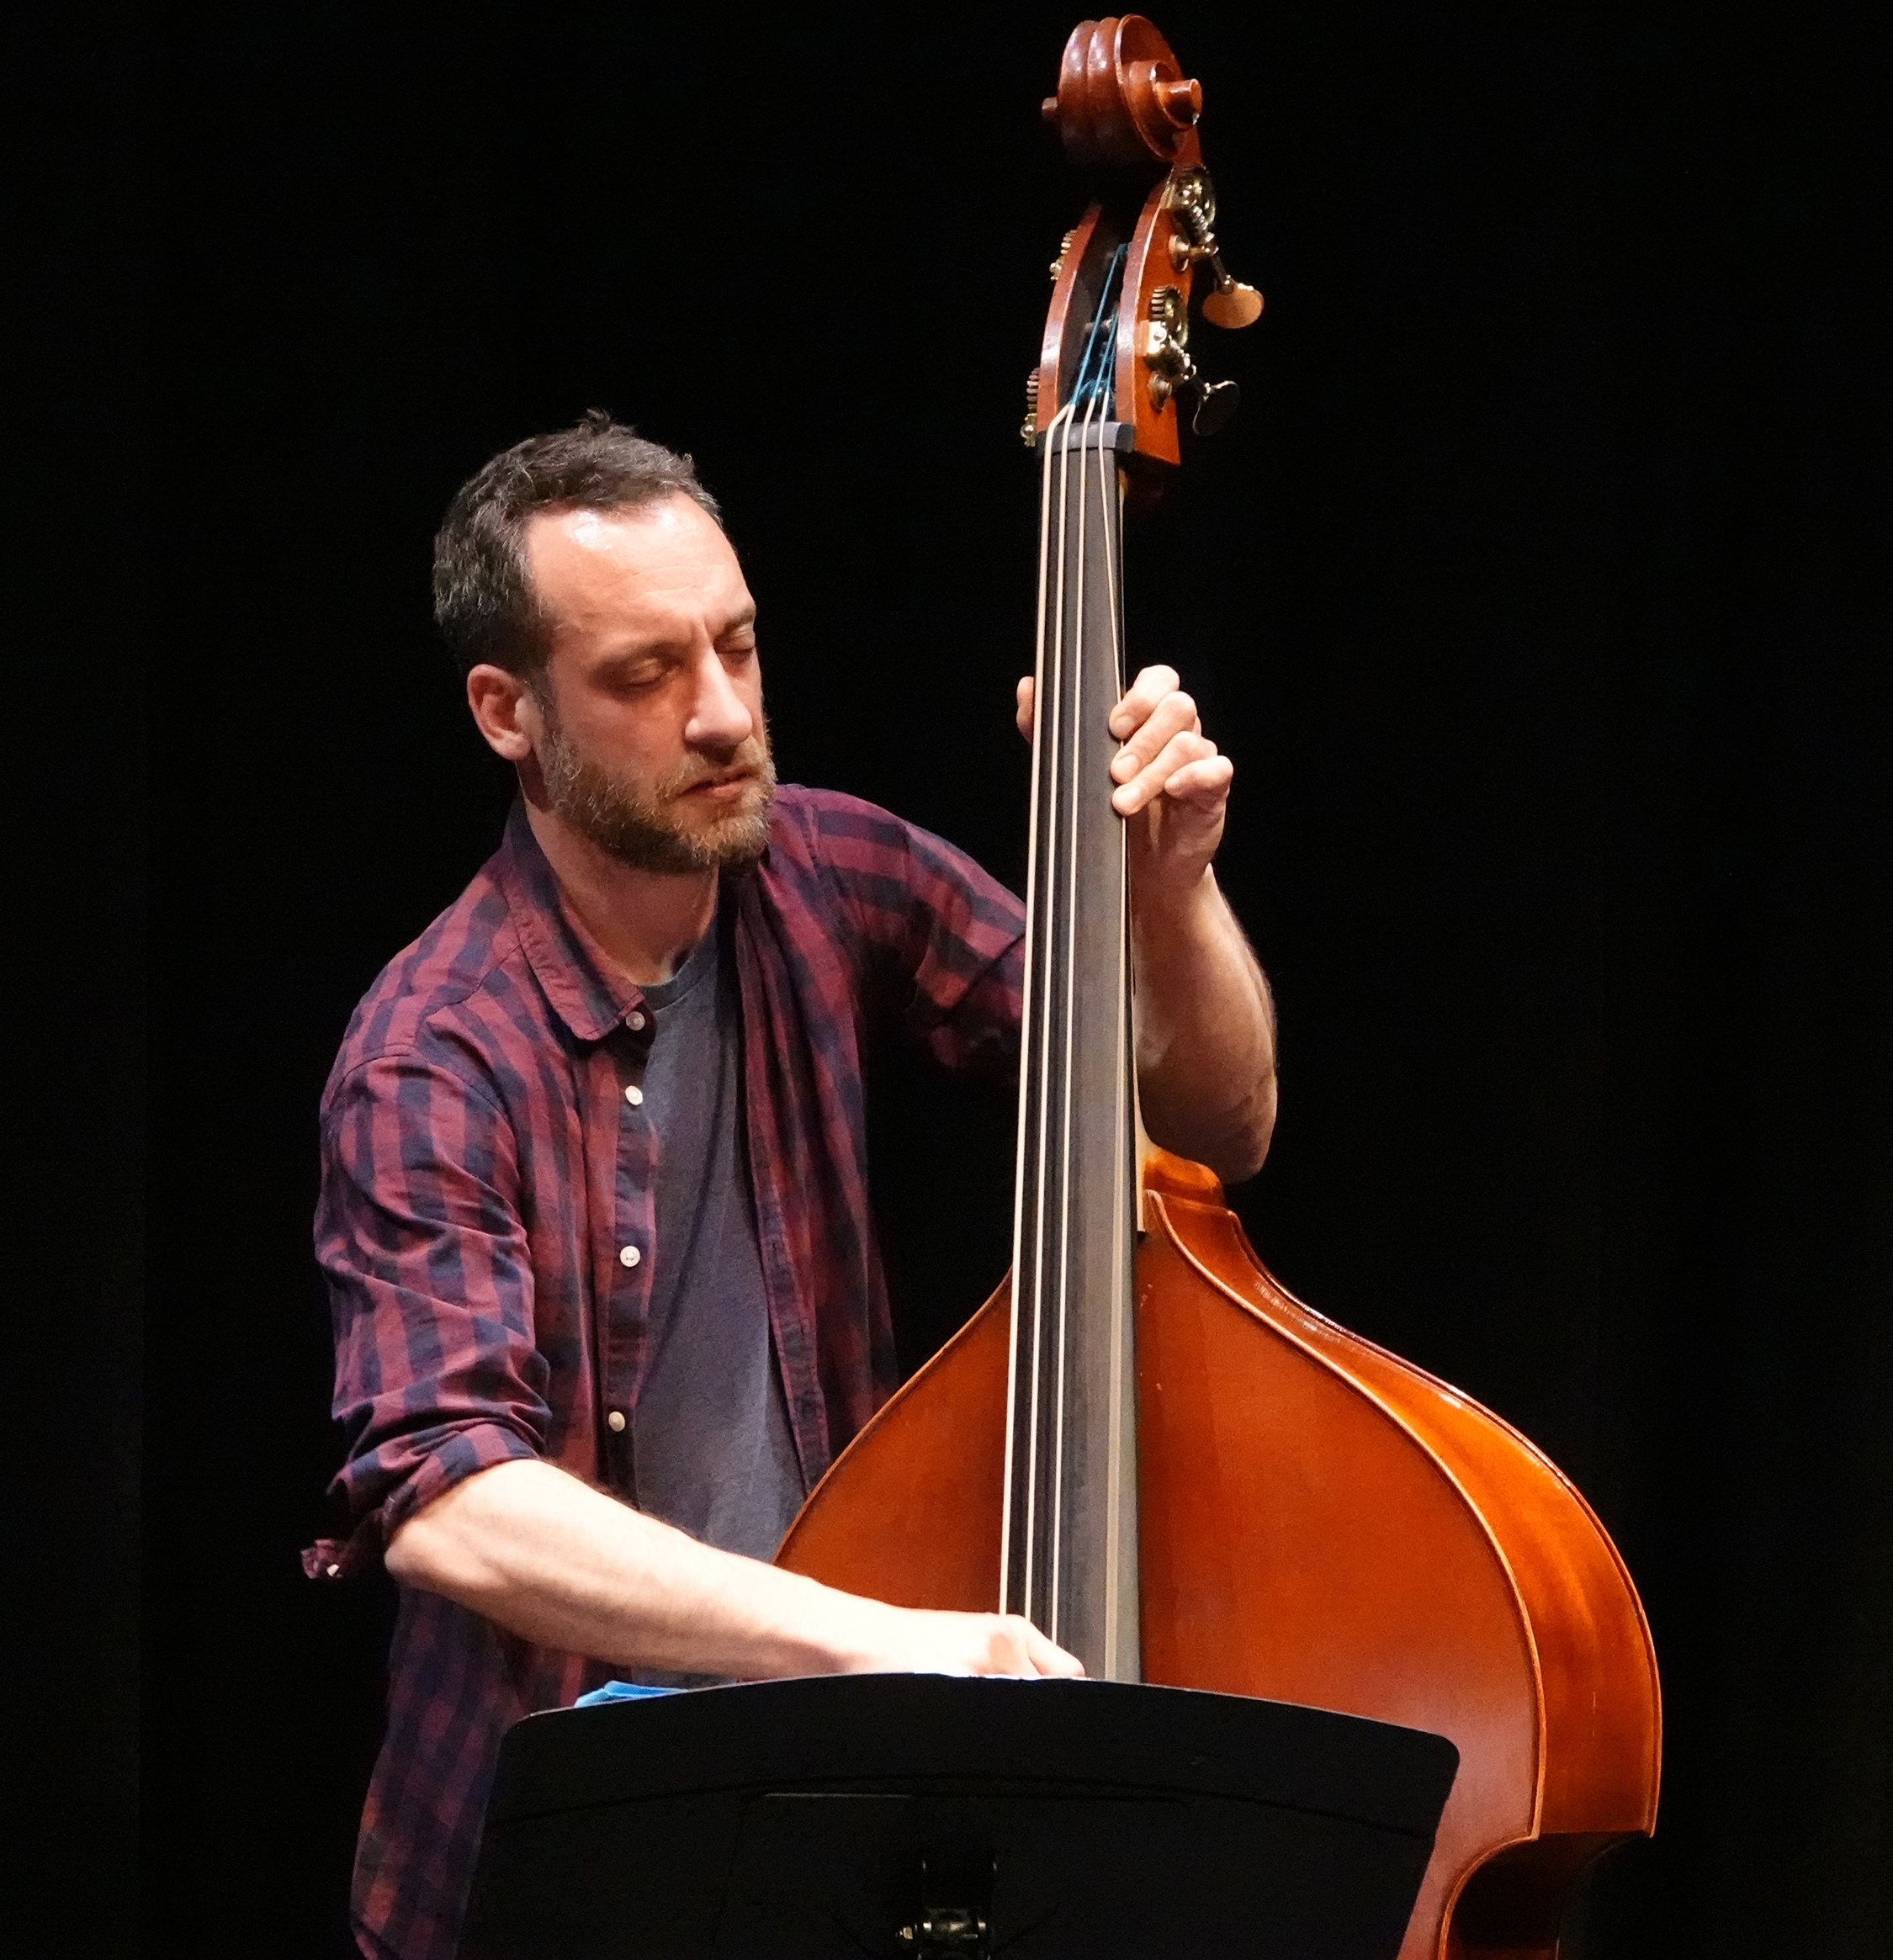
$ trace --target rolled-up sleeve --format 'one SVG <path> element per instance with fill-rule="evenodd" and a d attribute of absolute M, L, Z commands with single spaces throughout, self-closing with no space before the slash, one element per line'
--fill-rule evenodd
<path fill-rule="evenodd" d="M 408 1517 L 464 1478 L 505 1460 L 542 1456 L 548 1433 L 547 1368 L 534 1341 L 534 1284 L 520 1206 L 518 1157 L 511 1126 L 496 1101 L 444 1060 L 416 1053 L 368 1060 L 333 1084 L 322 1111 L 322 1190 L 316 1220 L 316 1253 L 329 1287 L 337 1354 L 333 1412 L 344 1428 L 347 1455 L 333 1487 L 347 1507 L 355 1555 L 384 1546 Z"/>

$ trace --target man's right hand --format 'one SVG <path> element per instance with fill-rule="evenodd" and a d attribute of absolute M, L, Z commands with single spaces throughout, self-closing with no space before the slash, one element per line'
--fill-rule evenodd
<path fill-rule="evenodd" d="M 833 1594 L 842 1624 L 835 1632 L 834 1650 L 844 1671 L 919 1671 L 954 1675 L 1068 1677 L 1084 1674 L 1082 1665 L 1021 1615 L 906 1609 L 846 1594 Z"/>

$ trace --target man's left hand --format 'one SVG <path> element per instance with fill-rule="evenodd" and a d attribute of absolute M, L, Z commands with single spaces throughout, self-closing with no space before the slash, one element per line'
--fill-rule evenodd
<path fill-rule="evenodd" d="M 1222 839 L 1233 765 L 1202 732 L 1195 702 L 1180 687 L 1179 674 L 1166 665 L 1143 670 L 1110 716 L 1109 730 L 1124 744 L 1111 764 L 1113 806 L 1126 819 L 1148 810 L 1143 849 L 1134 850 L 1133 867 L 1146 893 L 1182 896 L 1199 885 Z M 1019 682 L 1017 719 L 1021 733 L 1031 738 L 1034 706 L 1032 680 L 1028 676 Z"/>

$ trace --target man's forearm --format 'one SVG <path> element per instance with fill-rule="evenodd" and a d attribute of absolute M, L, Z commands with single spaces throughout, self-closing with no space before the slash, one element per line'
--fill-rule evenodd
<path fill-rule="evenodd" d="M 457 1486 L 409 1521 L 389 1546 L 386 1562 L 396 1578 L 450 1597 L 537 1644 L 586 1655 L 618 1665 L 747 1675 L 825 1671 L 836 1664 L 808 1633 L 824 1618 L 814 1582 L 708 1547 L 598 1491 L 548 1463 L 520 1461 L 496 1466 Z"/>
<path fill-rule="evenodd" d="M 1068 1672 L 1076 1665 L 1022 1621 L 1002 1616 L 907 1611 L 825 1587 L 808 1578 L 703 1544 L 544 1462 L 520 1460 L 496 1465 L 459 1484 L 404 1523 L 387 1548 L 386 1564 L 398 1581 L 446 1596 L 534 1643 L 631 1668 L 655 1668 L 758 1678 L 885 1668 L 963 1672 Z"/>
<path fill-rule="evenodd" d="M 1142 670 L 1110 715 L 1110 730 L 1123 744 L 1111 764 L 1111 805 L 1126 820 L 1136 963 L 1138 1082 L 1145 1126 L 1156 1142 L 1204 1163 L 1232 1183 L 1254 1174 L 1266 1154 L 1275 1109 L 1273 1009 L 1265 980 L 1209 868 L 1222 838 L 1233 767 L 1202 732 L 1195 702 L 1183 692 L 1175 669 L 1157 665 Z M 1029 675 L 1017 684 L 1017 725 L 1029 739 L 1034 725 L 1035 684 Z"/>
<path fill-rule="evenodd" d="M 1139 1087 L 1145 1125 L 1155 1142 L 1206 1164 L 1228 1181 L 1239 1181 L 1258 1171 L 1266 1153 L 1275 1112 L 1274 1015 L 1266 979 L 1210 871 L 1181 900 L 1134 898 Z"/>

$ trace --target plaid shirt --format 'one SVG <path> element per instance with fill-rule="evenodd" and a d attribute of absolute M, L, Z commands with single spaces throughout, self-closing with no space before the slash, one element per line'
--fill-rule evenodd
<path fill-rule="evenodd" d="M 355 1528 L 304 1555 L 311 1577 L 342 1578 L 374 1560 L 403 1521 L 461 1480 L 509 1459 L 544 1459 L 606 1489 L 628 1489 L 628 1439 L 605 1417 L 634 1407 L 648 1356 L 658 1140 L 632 1098 L 649 1057 L 651 1031 L 637 987 L 616 975 L 562 897 L 520 808 L 501 847 L 459 900 L 383 972 L 353 1018 L 324 1096 L 317 1253 L 331 1286 L 337 1354 L 335 1404 L 348 1451 L 337 1483 Z M 734 881 L 748 1153 L 773 1342 L 803 1477 L 811 1485 L 895 1385 L 895 1355 L 867 1195 L 862 1068 L 876 1027 L 890 1016 L 946 1068 L 1015 1067 L 1023 918 L 1018 902 L 951 845 L 867 804 L 836 794 L 785 786 L 777 795 L 766 856 Z M 390 1661 L 387 1736 L 366 1798 L 353 1901 L 363 1952 L 406 1960 L 451 1960 L 501 1733 L 525 1714 L 570 1703 L 609 1671 L 587 1658 L 537 1648 L 435 1594 L 404 1588 Z"/>

